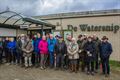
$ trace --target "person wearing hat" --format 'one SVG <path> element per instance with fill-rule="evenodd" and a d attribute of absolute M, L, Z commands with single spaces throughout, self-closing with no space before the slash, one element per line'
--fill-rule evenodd
<path fill-rule="evenodd" d="M 61 37 L 60 35 L 59 40 L 57 44 L 56 42 L 55 49 L 56 63 L 56 69 L 61 69 L 59 68 L 63 69 L 65 65 L 65 61 L 64 60 L 67 52 L 67 48 L 62 36 Z"/>
<path fill-rule="evenodd" d="M 87 53 L 86 61 L 87 71 L 88 76 L 89 74 L 94 75 L 94 65 L 95 51 L 95 45 L 93 41 L 92 42 L 92 37 L 90 36 L 89 35 L 87 43 L 85 45 L 85 50 Z"/>
<path fill-rule="evenodd" d="M 73 72 L 77 73 L 77 62 L 79 58 L 79 53 L 78 55 L 79 47 L 75 39 L 76 38 L 72 38 L 72 40 L 70 44 L 69 44 L 67 49 L 68 55 L 68 57 L 70 61 L 70 68 L 71 72 Z"/>
<path fill-rule="evenodd" d="M 102 64 L 102 69 L 103 73 L 107 78 L 110 74 L 110 70 L 109 59 L 111 54 L 113 50 L 112 51 L 112 47 L 111 43 L 108 42 L 108 38 L 105 36 L 103 36 L 101 45 L 100 46 L 100 56 Z"/>

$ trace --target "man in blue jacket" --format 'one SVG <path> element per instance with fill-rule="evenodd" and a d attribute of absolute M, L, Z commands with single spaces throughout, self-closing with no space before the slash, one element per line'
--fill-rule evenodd
<path fill-rule="evenodd" d="M 105 36 L 103 36 L 101 45 L 100 46 L 100 56 L 102 64 L 103 73 L 107 78 L 109 76 L 110 72 L 109 59 L 112 52 L 112 45 L 108 42 L 108 38 Z"/>
<path fill-rule="evenodd" d="M 40 33 L 37 33 L 37 38 L 35 39 L 33 43 L 34 47 L 35 59 L 35 66 L 38 67 L 39 66 L 40 58 L 40 51 L 38 47 L 39 42 L 41 41 L 41 37 Z"/>
<path fill-rule="evenodd" d="M 13 64 L 14 63 L 15 65 L 16 57 L 16 40 L 15 42 L 14 38 L 10 38 L 10 41 L 7 46 L 9 51 L 9 62 Z"/>
<path fill-rule="evenodd" d="M 50 34 L 50 37 L 47 42 L 48 42 L 48 48 L 50 60 L 50 68 L 53 68 L 54 64 L 54 50 L 56 42 L 56 39 L 54 38 L 52 34 Z"/>

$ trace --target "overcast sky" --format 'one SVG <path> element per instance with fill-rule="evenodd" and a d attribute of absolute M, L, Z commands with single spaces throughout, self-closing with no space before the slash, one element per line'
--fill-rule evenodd
<path fill-rule="evenodd" d="M 43 15 L 52 14 L 59 13 L 68 12 L 83 11 L 98 10 L 114 9 L 120 9 L 120 0 L 0 0 L 0 12 L 6 10 L 8 6 L 11 11 L 15 11 L 24 15 L 29 16 L 34 16 Z"/>

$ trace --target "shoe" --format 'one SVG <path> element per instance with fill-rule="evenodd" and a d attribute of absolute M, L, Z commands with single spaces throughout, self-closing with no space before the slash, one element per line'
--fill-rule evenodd
<path fill-rule="evenodd" d="M 88 70 L 87 75 L 90 75 L 90 72 Z"/>
<path fill-rule="evenodd" d="M 91 72 L 91 75 L 94 76 L 94 72 Z"/>
<path fill-rule="evenodd" d="M 96 70 L 93 72 L 98 73 L 98 71 Z"/>
<path fill-rule="evenodd" d="M 43 70 L 45 69 L 41 66 L 40 69 Z"/>
<path fill-rule="evenodd" d="M 109 77 L 109 74 L 105 74 L 105 77 Z"/>

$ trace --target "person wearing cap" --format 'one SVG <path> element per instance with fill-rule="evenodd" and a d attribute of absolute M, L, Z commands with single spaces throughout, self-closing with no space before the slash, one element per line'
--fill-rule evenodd
<path fill-rule="evenodd" d="M 71 72 L 73 72 L 77 73 L 77 61 L 79 58 L 79 54 L 78 53 L 79 47 L 75 39 L 76 38 L 72 38 L 72 40 L 68 46 L 67 50 L 69 59 L 70 61 L 70 68 Z"/>
<path fill-rule="evenodd" d="M 103 36 L 101 45 L 100 46 L 100 56 L 102 64 L 102 69 L 103 73 L 107 78 L 110 74 L 110 70 L 109 59 L 111 54 L 113 50 L 112 51 L 112 47 L 111 43 L 108 42 L 108 38 L 105 36 Z"/>
<path fill-rule="evenodd" d="M 89 74 L 94 75 L 94 66 L 95 52 L 95 45 L 93 41 L 92 42 L 92 37 L 90 36 L 89 35 L 87 43 L 85 45 L 85 50 L 87 53 L 86 61 L 87 71 L 88 76 Z"/>
<path fill-rule="evenodd" d="M 99 56 L 100 54 L 99 47 L 101 43 L 101 42 L 95 33 L 93 36 L 93 41 L 95 45 L 95 73 L 97 73 L 99 66 Z"/>
<path fill-rule="evenodd" d="M 61 69 L 59 68 L 64 69 L 65 63 L 65 61 L 64 60 L 67 52 L 67 48 L 62 36 L 60 37 L 59 38 L 58 44 L 57 42 L 55 46 L 55 50 L 56 62 L 56 69 Z"/>
<path fill-rule="evenodd" d="M 48 48 L 50 60 L 49 59 L 50 63 L 50 68 L 53 68 L 54 66 L 54 50 L 56 42 L 56 40 L 53 36 L 53 34 L 50 34 L 50 38 L 47 40 L 48 44 Z"/>

